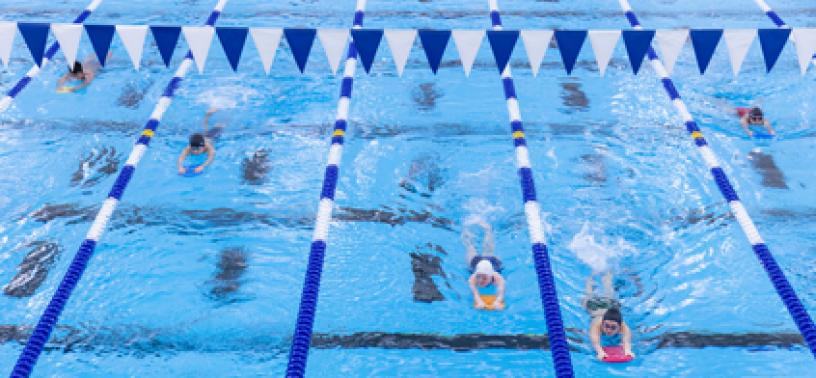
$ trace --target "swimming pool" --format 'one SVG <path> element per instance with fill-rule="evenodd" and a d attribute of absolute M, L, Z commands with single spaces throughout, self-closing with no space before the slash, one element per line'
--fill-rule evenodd
<path fill-rule="evenodd" d="M 206 75 L 189 73 L 60 321 L 61 327 L 35 369 L 37 375 L 101 376 L 188 375 L 283 375 L 294 325 L 340 79 L 327 73 L 325 59 L 313 53 L 305 76 L 297 74 L 290 56 L 281 50 L 267 78 L 253 54 L 246 54 L 236 75 L 214 47 Z M 357 75 L 315 327 L 319 338 L 309 355 L 309 376 L 551 375 L 553 366 L 548 351 L 524 348 L 524 338 L 546 333 L 527 236 L 501 89 L 489 51 L 483 47 L 470 78 L 465 79 L 450 45 L 438 75 L 434 77 L 415 48 L 403 78 L 396 77 L 388 54 L 379 53 L 371 75 Z M 814 363 L 805 346 L 775 347 L 767 340 L 787 341 L 797 331 L 704 167 L 649 67 L 632 77 L 626 62 L 614 59 L 604 79 L 598 79 L 591 51 L 586 45 L 574 75 L 565 77 L 555 50 L 550 49 L 537 79 L 532 77 L 520 52 L 513 63 L 564 321 L 576 350 L 571 354 L 577 375 L 676 376 L 808 376 Z M 19 328 L 37 321 L 173 70 L 162 67 L 157 53 L 148 49 L 141 72 L 133 72 L 120 45 L 114 43 L 114 60 L 83 96 L 55 95 L 53 89 L 63 67 L 51 64 L 0 118 L 1 208 L 0 283 L 9 282 L 32 249 L 53 256 L 53 266 L 31 296 L 2 296 L 0 363 L 10 368 L 21 350 Z M 692 59 L 680 59 L 672 76 L 783 269 L 811 313 L 816 311 L 814 226 L 816 177 L 804 162 L 813 159 L 813 71 L 802 81 L 789 45 L 774 71 L 766 76 L 755 45 L 738 79 L 733 79 L 724 49 L 718 51 L 705 77 L 698 75 Z M 635 329 L 637 361 L 621 367 L 598 364 L 586 347 L 587 316 L 581 307 L 583 284 L 591 269 L 581 259 L 607 252 L 617 273 L 626 318 Z M 499 314 L 471 310 L 459 233 L 463 219 L 477 213 L 493 223 L 508 282 L 508 309 Z M 773 27 L 751 1 L 633 1 L 641 21 L 649 27 Z M 489 28 L 486 1 L 368 1 L 366 27 Z M 349 27 L 355 1 L 229 2 L 218 25 Z M 628 28 L 617 2 L 500 1 L 507 28 Z M 215 1 L 150 1 L 138 3 L 104 2 L 89 21 L 104 23 L 200 24 Z M 210 104 L 223 108 L 214 121 L 227 124 L 215 164 L 200 178 L 178 178 L 173 163 Z M 762 146 L 742 137 L 734 119 L 723 113 L 718 104 L 744 105 L 754 99 L 760 100 L 781 136 Z M 11 1 L 1 7 L 3 20 L 71 20 L 85 2 Z M 773 4 L 791 25 L 811 25 L 816 8 L 804 1 Z M 415 268 L 429 276 L 438 292 L 420 292 L 429 303 L 414 300 Z M 28 68 L 21 53 L 0 80 L 3 89 L 9 88 Z M 521 343 L 514 349 L 491 348 L 486 336 L 498 336 L 496 344 Z M 719 337 L 738 346 L 696 348 Z M 384 339 L 397 348 L 356 347 Z"/>

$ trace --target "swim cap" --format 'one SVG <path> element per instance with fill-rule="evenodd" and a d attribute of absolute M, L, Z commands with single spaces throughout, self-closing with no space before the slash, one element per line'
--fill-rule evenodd
<path fill-rule="evenodd" d="M 477 263 L 477 264 L 475 268 L 475 273 L 480 274 L 491 275 L 496 272 L 495 271 L 492 264 L 489 260 L 482 260 Z"/>
<path fill-rule="evenodd" d="M 205 145 L 205 139 L 203 135 L 199 133 L 195 133 L 190 136 L 189 141 L 189 146 L 197 148 L 206 146 Z"/>
<path fill-rule="evenodd" d="M 763 114 L 762 110 L 758 107 L 752 107 L 749 114 L 753 117 L 762 117 L 763 115 Z"/>
<path fill-rule="evenodd" d="M 606 320 L 618 322 L 616 323 L 621 324 L 622 324 L 622 316 L 620 312 L 617 308 L 611 308 L 607 309 L 603 316 L 603 321 L 608 321 Z"/>
<path fill-rule="evenodd" d="M 72 68 L 69 65 L 69 71 L 73 74 L 79 74 L 83 72 L 83 68 L 81 63 L 77 62 L 75 62 Z"/>

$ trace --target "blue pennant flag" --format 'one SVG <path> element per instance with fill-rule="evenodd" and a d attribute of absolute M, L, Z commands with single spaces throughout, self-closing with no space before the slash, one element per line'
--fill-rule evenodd
<path fill-rule="evenodd" d="M 361 62 L 366 72 L 369 73 L 383 35 L 383 29 L 352 29 L 351 34 L 357 51 L 358 51 Z"/>
<path fill-rule="evenodd" d="M 651 42 L 655 35 L 655 30 L 622 30 L 622 36 L 634 75 L 638 73 L 646 54 L 651 46 Z"/>
<path fill-rule="evenodd" d="M 164 63 L 168 68 L 172 57 L 181 32 L 181 26 L 149 26 L 153 35 Z"/>
<path fill-rule="evenodd" d="M 436 74 L 440 65 L 441 61 L 443 55 L 451 35 L 451 30 L 439 30 L 421 29 L 417 31 L 431 69 L 434 74 Z"/>
<path fill-rule="evenodd" d="M 114 25 L 84 25 L 84 26 L 100 64 L 104 67 L 106 62 L 107 55 L 111 45 L 115 30 Z"/>
<path fill-rule="evenodd" d="M 48 35 L 50 24 L 44 23 L 18 23 L 18 28 L 36 64 L 40 67 L 42 61 L 46 42 Z"/>
<path fill-rule="evenodd" d="M 767 73 L 769 73 L 775 64 L 783 49 L 791 33 L 791 28 L 781 28 L 777 29 L 758 29 L 758 35 L 766 67 Z"/>
<path fill-rule="evenodd" d="M 587 30 L 556 30 L 554 34 L 562 59 L 562 61 L 566 68 L 567 74 L 571 74 L 574 67 L 583 44 L 587 35 Z"/>
<path fill-rule="evenodd" d="M 223 49 L 233 70 L 236 71 L 242 54 L 249 28 L 243 27 L 217 27 L 216 32 Z"/>
<path fill-rule="evenodd" d="M 488 30 L 487 34 L 499 73 L 503 72 L 509 61 L 513 50 L 519 36 L 519 30 L 514 30 L 498 31 Z"/>
<path fill-rule="evenodd" d="M 690 36 L 697 61 L 698 67 L 701 75 L 705 72 L 709 64 L 715 50 L 723 34 L 723 29 L 699 29 L 697 30 L 690 30 Z"/>
<path fill-rule="evenodd" d="M 291 28 L 284 28 L 284 35 L 286 39 L 295 60 L 301 73 L 304 72 L 307 60 L 311 50 L 316 34 L 316 29 Z"/>

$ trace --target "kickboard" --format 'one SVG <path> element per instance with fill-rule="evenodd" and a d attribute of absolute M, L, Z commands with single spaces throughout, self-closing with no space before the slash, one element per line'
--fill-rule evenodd
<path fill-rule="evenodd" d="M 495 311 L 499 311 L 505 309 L 504 303 L 495 303 L 496 297 L 495 295 L 480 295 L 480 297 L 487 307 L 479 310 Z M 474 302 L 474 309 L 476 305 Z"/>
<path fill-rule="evenodd" d="M 607 356 L 603 360 L 603 362 L 612 363 L 619 363 L 628 362 L 634 359 L 632 357 L 624 354 L 623 346 L 610 346 L 608 347 L 602 347 Z"/>

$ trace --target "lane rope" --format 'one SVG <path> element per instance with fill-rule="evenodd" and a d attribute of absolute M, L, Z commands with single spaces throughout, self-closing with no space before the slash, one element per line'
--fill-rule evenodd
<path fill-rule="evenodd" d="M 51 334 L 62 311 L 85 270 L 95 250 L 96 246 L 134 173 L 137 165 L 142 158 L 164 114 L 170 105 L 175 92 L 193 63 L 192 54 L 189 50 L 172 79 L 170 80 L 124 165 L 106 199 L 103 203 L 83 241 L 52 298 L 45 309 L 12 370 L 11 377 L 29 377 Z M 219 0 L 206 22 L 206 26 L 213 27 L 228 0 Z"/>
<path fill-rule="evenodd" d="M 58 42 L 54 42 L 46 51 L 40 66 L 34 64 L 30 70 L 14 85 L 0 101 L 0 113 L 4 113 L 19 94 L 33 79 L 39 75 L 48 62 L 52 60 L 54 56 L 59 50 L 59 46 Z M 102 2 L 104 0 L 93 0 L 73 22 L 75 24 L 82 24 Z"/>
<path fill-rule="evenodd" d="M 352 38 L 350 38 L 336 113 L 336 117 L 320 197 L 308 261 L 287 368 L 286 377 L 304 377 L 311 340 L 326 247 L 338 178 L 345 134 L 347 127 L 348 114 L 357 62 L 357 50 Z M 353 29 L 362 29 L 366 0 L 357 0 L 353 23 Z"/>
<path fill-rule="evenodd" d="M 515 151 L 515 158 L 521 187 L 525 213 L 542 303 L 545 314 L 555 372 L 557 377 L 573 377 L 574 375 L 569 349 L 559 305 L 554 276 L 552 270 L 541 219 L 540 210 L 533 178 L 533 174 L 518 101 L 509 63 L 501 74 Z M 503 29 L 498 3 L 498 0 L 489 0 L 490 17 L 492 22 L 492 30 L 499 31 Z"/>
<path fill-rule="evenodd" d="M 799 330 L 803 336 L 812 354 L 816 357 L 816 326 L 779 265 L 764 242 L 747 211 L 721 166 L 717 157 L 708 144 L 697 124 L 688 110 L 675 86 L 653 48 L 649 47 L 648 56 L 654 70 L 659 77 L 665 90 L 684 122 L 687 130 L 694 141 L 717 186 L 729 205 L 743 232 L 751 245 L 753 250 L 770 279 L 776 291 L 787 308 Z M 637 30 L 643 29 L 627 0 L 618 0 L 621 8 L 633 28 Z"/>

